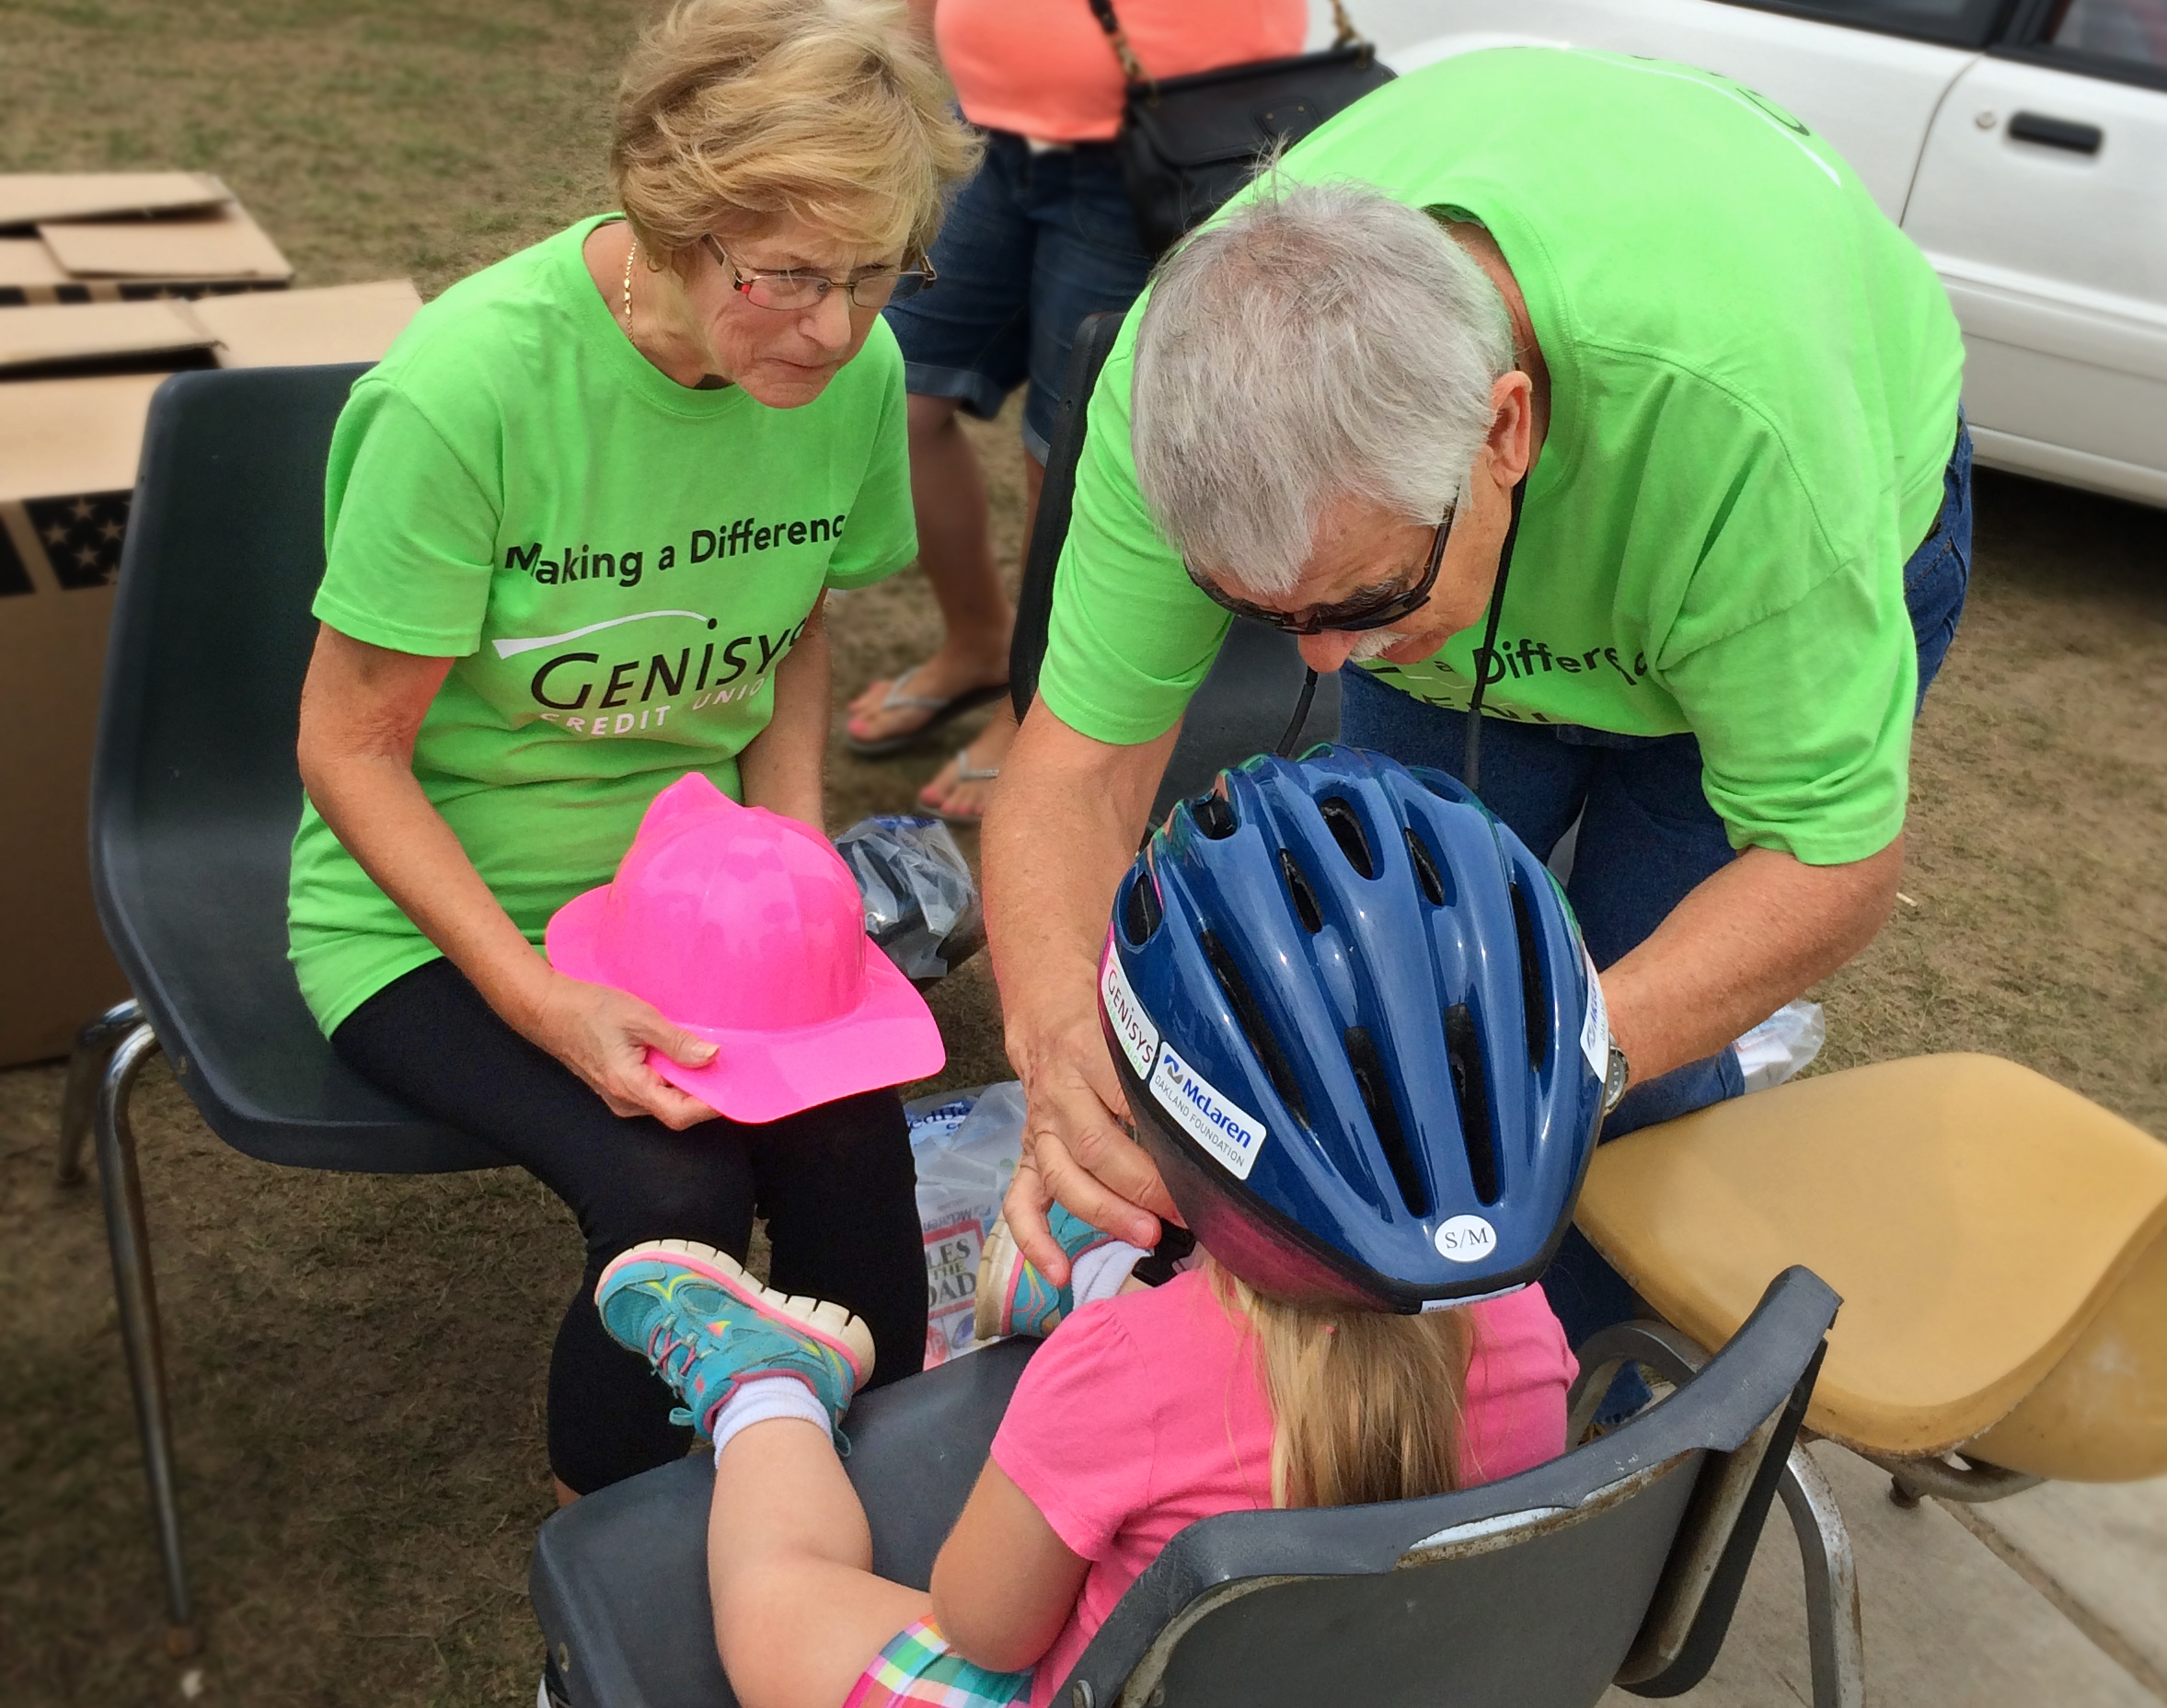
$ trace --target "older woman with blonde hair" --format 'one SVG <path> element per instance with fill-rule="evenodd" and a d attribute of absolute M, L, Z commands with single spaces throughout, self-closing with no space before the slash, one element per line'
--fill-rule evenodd
<path fill-rule="evenodd" d="M 865 0 L 686 0 L 645 35 L 627 66 L 616 110 L 610 164 L 622 213 L 592 217 L 456 284 L 421 313 L 384 362 L 358 383 L 337 428 L 327 479 L 328 569 L 314 608 L 322 625 L 303 697 L 299 754 L 307 795 L 292 860 L 290 953 L 305 998 L 340 1055 L 373 1081 L 524 1165 L 572 1209 L 589 1260 L 557 1338 L 548 1383 L 549 1456 L 565 1499 L 680 1455 L 688 1440 L 642 1358 L 612 1344 L 590 1302 L 603 1261 L 641 1239 L 685 1238 L 743 1254 L 756 1208 L 767 1219 L 777 1286 L 845 1302 L 870 1322 L 886 1378 L 916 1368 L 925 1341 L 923 1268 L 905 1125 L 893 1090 L 856 1095 L 759 1126 L 732 1123 L 663 1081 L 647 1052 L 697 1067 L 714 1052 L 633 996 L 555 972 L 537 947 L 553 911 L 611 875 L 657 790 L 696 768 L 734 798 L 820 827 L 830 671 L 824 594 L 889 575 L 914 557 L 902 362 L 879 310 L 930 283 L 925 259 L 947 190 L 977 156 L 938 67 L 893 6 Z"/>

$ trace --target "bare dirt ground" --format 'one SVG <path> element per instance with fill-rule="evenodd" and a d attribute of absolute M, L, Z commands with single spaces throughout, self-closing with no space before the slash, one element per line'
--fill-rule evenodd
<path fill-rule="evenodd" d="M 160 1068 L 145 1075 L 136 1115 L 165 1321 L 186 1525 L 208 1652 L 184 1668 L 160 1652 L 158 1587 L 94 1189 L 55 1189 L 50 1161 L 61 1072 L 46 1066 L 0 1075 L 0 1702 L 120 1707 L 194 1700 L 243 1705 L 524 1704 L 540 1655 L 524 1588 L 531 1535 L 550 1506 L 539 1412 L 548 1338 L 580 1267 L 571 1219 L 537 1185 L 512 1172 L 405 1181 L 288 1172 L 244 1160 L 213 1138 Z M 2167 514 L 1988 474 L 1982 477 L 1972 608 L 1919 730 L 1907 901 L 1870 952 L 1825 987 L 1831 1066 L 1931 1050 L 1988 1049 L 2031 1064 L 2162 1135 L 2167 1126 Z M 425 0 L 166 5 L 142 0 L 28 6 L 0 0 L 0 170 L 174 166 L 219 171 L 315 284 L 411 272 L 426 294 L 605 203 L 600 127 L 613 67 L 643 6 L 504 0 L 485 8 Z M 934 625 L 916 573 L 848 599 L 838 614 L 838 696 L 922 654 Z M 994 994 L 981 961 L 936 992 L 954 1086 L 1005 1076 Z M 938 748 L 877 765 L 834 757 L 830 821 L 902 809 L 941 757 Z M 1014 421 L 981 431 L 1009 560 L 1019 523 Z"/>

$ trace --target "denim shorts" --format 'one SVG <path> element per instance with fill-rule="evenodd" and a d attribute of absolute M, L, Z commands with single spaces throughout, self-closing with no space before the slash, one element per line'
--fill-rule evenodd
<path fill-rule="evenodd" d="M 905 357 L 906 390 L 915 395 L 957 398 L 973 415 L 991 420 L 1018 384 L 1028 384 L 1021 433 L 1027 449 L 1043 466 L 1077 324 L 1092 312 L 1125 311 L 1143 289 L 1152 265 L 1136 235 L 1125 189 L 1110 144 L 1088 144 L 1035 152 L 1017 134 L 989 130 L 985 163 L 958 196 L 930 252 L 937 285 L 884 311 Z"/>

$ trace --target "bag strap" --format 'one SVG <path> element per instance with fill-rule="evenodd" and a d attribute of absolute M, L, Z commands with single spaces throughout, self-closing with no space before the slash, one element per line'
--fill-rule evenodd
<path fill-rule="evenodd" d="M 1110 0 L 1087 0 L 1091 11 L 1109 41 L 1120 63 L 1126 82 L 1132 89 L 1153 90 L 1156 86 L 1144 69 L 1127 38 Z"/>
<path fill-rule="evenodd" d="M 1156 90 L 1156 83 L 1146 72 L 1128 40 L 1111 0 L 1088 0 L 1089 6 L 1120 63 L 1126 82 L 1132 89 Z M 1335 26 L 1334 50 L 1358 44 L 1367 46 L 1354 25 L 1343 0 L 1330 0 Z"/>

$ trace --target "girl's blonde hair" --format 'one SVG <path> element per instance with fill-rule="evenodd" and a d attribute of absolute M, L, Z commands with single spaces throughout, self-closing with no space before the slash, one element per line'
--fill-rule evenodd
<path fill-rule="evenodd" d="M 682 0 L 639 41 L 625 68 L 616 108 L 609 163 L 616 192 L 635 237 L 655 261 L 684 271 L 704 232 L 755 237 L 786 217 L 794 217 L 856 246 L 913 257 L 928 248 L 941 218 L 945 190 L 975 169 L 981 141 L 953 111 L 951 92 L 932 52 L 893 0 Z"/>
<path fill-rule="evenodd" d="M 1466 1310 L 1451 1310 L 1414 1315 L 1297 1305 L 1258 1293 L 1214 1262 L 1209 1265 L 1222 1301 L 1247 1320 L 1274 1427 L 1271 1476 L 1273 1503 L 1277 1507 L 1330 1506 L 1418 1498 L 1458 1487 L 1465 1387 L 1473 1340 L 1472 1322 Z"/>

